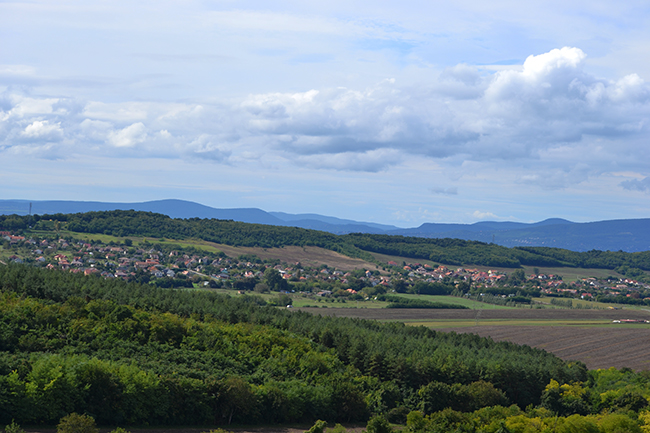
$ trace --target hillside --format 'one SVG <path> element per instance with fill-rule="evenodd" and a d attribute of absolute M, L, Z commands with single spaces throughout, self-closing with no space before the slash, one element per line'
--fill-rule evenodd
<path fill-rule="evenodd" d="M 650 251 L 632 253 L 595 251 L 577 252 L 556 248 L 534 247 L 508 248 L 494 244 L 454 239 L 431 239 L 411 237 L 365 234 L 334 235 L 330 233 L 291 227 L 265 225 L 210 219 L 173 219 L 164 215 L 147 212 L 125 211 L 109 211 L 78 214 L 35 215 L 31 216 L 0 215 L 0 230 L 24 230 L 30 228 L 52 232 L 63 229 L 74 232 L 108 234 L 115 236 L 140 236 L 156 238 L 184 239 L 193 238 L 227 245 L 269 248 L 288 246 L 315 246 L 367 261 L 375 261 L 371 253 L 378 253 L 432 261 L 456 266 L 469 265 L 480 265 L 496 267 L 545 266 L 615 269 L 625 266 L 633 269 L 650 270 Z"/>
<path fill-rule="evenodd" d="M 383 234 L 430 238 L 449 238 L 485 242 L 509 247 L 524 246 L 545 246 L 584 252 L 592 250 L 637 252 L 650 250 L 650 219 L 620 220 L 580 223 L 554 218 L 534 223 L 504 222 L 479 222 L 472 224 L 454 224 L 426 223 L 416 228 L 400 228 L 388 225 L 357 221 L 315 214 L 291 214 L 283 212 L 267 212 L 257 208 L 241 209 L 219 209 L 183 200 L 164 200 L 136 203 L 121 203 L 54 201 L 0 200 L 0 215 L 15 214 L 20 215 L 35 214 L 64 214 L 119 210 L 132 210 L 159 213 L 175 218 L 193 218 L 230 220 L 249 223 L 296 227 L 327 232 L 340 235 L 354 233 Z"/>
<path fill-rule="evenodd" d="M 458 409 L 470 410 L 492 404 L 538 405 L 545 386 L 553 378 L 563 383 L 586 379 L 586 370 L 579 364 L 566 363 L 546 352 L 507 343 L 496 343 L 475 336 L 447 334 L 396 324 L 329 318 L 267 307 L 255 296 L 235 299 L 207 292 L 166 290 L 117 280 L 90 279 L 80 274 L 13 265 L 0 267 L 0 384 L 0 403 L 11 410 L 2 412 L 0 422 L 49 423 L 72 411 L 94 413 L 100 422 L 174 424 L 312 421 L 319 418 L 346 422 L 366 419 L 369 413 L 382 413 L 398 406 L 418 407 L 417 390 L 431 383 L 456 384 L 453 392 L 465 397 Z"/>
<path fill-rule="evenodd" d="M 526 306 L 505 311 L 521 315 L 533 311 L 530 296 L 541 288 L 520 269 L 508 274 L 490 271 L 495 280 L 509 283 L 491 287 L 478 279 L 486 272 L 417 264 L 409 266 L 365 263 L 333 251 L 373 258 L 366 248 L 394 249 L 422 255 L 429 249 L 447 260 L 491 260 L 503 253 L 550 259 L 643 261 L 639 253 L 602 253 L 602 257 L 553 249 L 526 251 L 474 242 L 370 235 L 338 236 L 318 231 L 216 220 L 180 219 L 145 212 L 115 211 L 66 215 L 0 217 L 0 231 L 4 231 L 0 267 L 0 408 L 0 422 L 38 425 L 51 424 L 70 412 L 88 413 L 103 425 L 151 425 L 310 424 L 319 419 L 335 422 L 380 422 L 383 418 L 404 426 L 419 416 L 424 424 L 417 432 L 448 431 L 448 417 L 468 432 L 496 431 L 504 423 L 534 422 L 540 416 L 556 423 L 590 421 L 595 414 L 620 413 L 626 415 L 599 415 L 598 422 L 631 423 L 648 403 L 649 376 L 629 370 L 588 371 L 581 362 L 565 361 L 545 351 L 467 334 L 438 332 L 426 327 L 358 319 L 379 312 L 380 320 L 421 317 L 462 317 L 477 322 L 478 313 L 421 297 L 472 289 L 461 301 Z M 319 304 L 316 316 L 287 306 L 293 302 Z M 324 313 L 337 313 L 333 305 L 347 305 L 351 319 L 328 317 Z M 346 273 L 330 266 L 332 258 L 351 269 Z M 314 260 L 290 264 L 278 262 L 285 257 Z M 386 309 L 364 308 L 375 302 L 384 302 Z M 640 294 L 641 286 L 630 283 L 630 290 Z M 492 321 L 491 313 L 485 312 L 481 321 Z M 262 251 L 266 261 L 253 254 Z"/>

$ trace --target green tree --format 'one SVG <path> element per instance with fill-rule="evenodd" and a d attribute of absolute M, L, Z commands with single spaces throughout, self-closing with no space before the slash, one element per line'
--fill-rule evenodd
<path fill-rule="evenodd" d="M 271 268 L 267 268 L 264 273 L 263 278 L 263 282 L 268 286 L 270 290 L 275 291 L 283 291 L 288 289 L 288 283 L 283 279 L 281 274 L 275 269 Z"/>
<path fill-rule="evenodd" d="M 382 415 L 377 415 L 369 420 L 367 424 L 366 429 L 367 433 L 392 433 L 393 429 L 387 419 Z"/>
<path fill-rule="evenodd" d="M 426 428 L 427 422 L 422 412 L 418 411 L 411 411 L 407 416 L 407 428 L 409 432 L 415 433 L 422 432 Z"/>
<path fill-rule="evenodd" d="M 240 377 L 231 377 L 225 380 L 224 398 L 223 400 L 226 412 L 225 414 L 228 420 L 228 424 L 232 423 L 233 417 L 242 421 L 246 420 L 246 416 L 253 415 L 256 409 L 257 399 L 249 384 Z"/>

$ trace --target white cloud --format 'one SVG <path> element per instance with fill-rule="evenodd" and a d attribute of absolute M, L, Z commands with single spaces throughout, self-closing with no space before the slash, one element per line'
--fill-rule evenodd
<path fill-rule="evenodd" d="M 108 136 L 108 142 L 115 147 L 126 148 L 134 147 L 137 144 L 144 142 L 147 138 L 147 129 L 143 123 L 137 122 L 123 129 L 109 133 Z"/>
<path fill-rule="evenodd" d="M 26 127 L 22 134 L 24 137 L 31 138 L 54 140 L 61 138 L 63 131 L 61 130 L 60 123 L 51 124 L 47 121 L 35 121 Z"/>
<path fill-rule="evenodd" d="M 5 112 L 0 112 L 0 120 L 6 120 L 11 118 L 15 118 L 19 119 L 34 115 L 52 114 L 55 110 L 54 106 L 59 102 L 59 98 L 41 98 L 25 97 L 21 95 L 11 94 L 4 98 L 3 97 L 5 104 L 11 105 L 11 109 Z"/>
<path fill-rule="evenodd" d="M 182 149 L 183 152 L 191 157 L 202 159 L 206 159 L 215 162 L 224 162 L 228 159 L 232 152 L 224 146 L 218 144 L 218 138 L 205 134 L 203 134 L 195 139 Z M 169 133 L 165 130 L 162 135 L 169 137 Z"/>
<path fill-rule="evenodd" d="M 601 79 L 584 71 L 585 55 L 579 48 L 563 48 L 527 58 L 520 70 L 511 69 L 488 74 L 474 66 L 462 64 L 446 69 L 419 86 L 405 86 L 394 80 L 384 80 L 362 89 L 322 88 L 299 92 L 251 94 L 247 97 L 196 102 L 82 102 L 69 98 L 37 97 L 6 93 L 0 102 L 0 148 L 12 148 L 15 137 L 56 137 L 65 141 L 69 149 L 84 154 L 88 143 L 111 145 L 102 149 L 114 157 L 155 155 L 160 157 L 202 159 L 215 163 L 236 164 L 245 161 L 271 161 L 275 164 L 297 164 L 319 169 L 375 172 L 398 166 L 407 158 L 431 158 L 451 164 L 472 160 L 483 166 L 516 163 L 526 167 L 526 174 L 519 177 L 519 182 L 551 189 L 579 183 L 608 170 L 621 171 L 617 164 L 627 164 L 626 155 L 643 154 L 650 117 L 650 87 L 637 75 L 632 74 L 615 81 Z M 430 190 L 438 194 L 455 194 L 455 189 Z"/>
<path fill-rule="evenodd" d="M 473 212 L 472 216 L 476 218 L 481 220 L 488 219 L 499 219 L 501 218 L 491 212 L 483 212 L 477 210 Z"/>

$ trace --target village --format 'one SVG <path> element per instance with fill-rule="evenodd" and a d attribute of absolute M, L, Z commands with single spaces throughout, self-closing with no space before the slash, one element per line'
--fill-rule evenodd
<path fill-rule="evenodd" d="M 424 294 L 449 294 L 436 291 L 443 285 L 454 288 L 455 295 L 474 293 L 477 297 L 485 294 L 504 296 L 542 296 L 605 301 L 609 299 L 622 303 L 650 303 L 650 285 L 628 278 L 610 277 L 606 279 L 583 278 L 570 282 L 563 281 L 561 275 L 540 273 L 538 269 L 526 276 L 521 269 L 508 272 L 501 270 L 485 270 L 476 268 L 389 261 L 373 270 L 341 270 L 322 265 L 318 267 L 304 267 L 298 262 L 289 264 L 277 261 L 263 261 L 255 256 L 228 257 L 224 254 L 166 244 L 144 243 L 136 246 L 127 238 L 123 244 L 81 241 L 70 238 L 26 237 L 5 231 L 0 233 L 2 244 L 0 263 L 12 262 L 97 276 L 106 279 L 117 278 L 151 284 L 164 288 L 181 287 L 226 288 L 242 292 L 251 291 L 266 292 L 274 288 L 264 284 L 266 270 L 272 267 L 287 284 L 283 286 L 283 291 L 306 292 L 322 297 L 360 300 L 379 294 L 391 292 L 404 292 Z"/>

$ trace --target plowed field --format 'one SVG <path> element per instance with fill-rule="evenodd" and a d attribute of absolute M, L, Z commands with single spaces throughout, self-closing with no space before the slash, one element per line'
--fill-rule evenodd
<path fill-rule="evenodd" d="M 423 325 L 446 332 L 473 333 L 499 341 L 508 341 L 519 344 L 524 344 L 551 352 L 564 360 L 578 360 L 584 362 L 590 369 L 614 367 L 618 368 L 627 367 L 637 370 L 650 370 L 650 325 L 630 325 L 612 324 L 613 319 L 650 319 L 648 312 L 628 310 L 536 310 L 526 309 L 492 310 L 372 309 L 317 309 L 309 308 L 305 310 L 316 314 L 363 318 L 386 321 L 400 321 L 415 325 Z"/>

